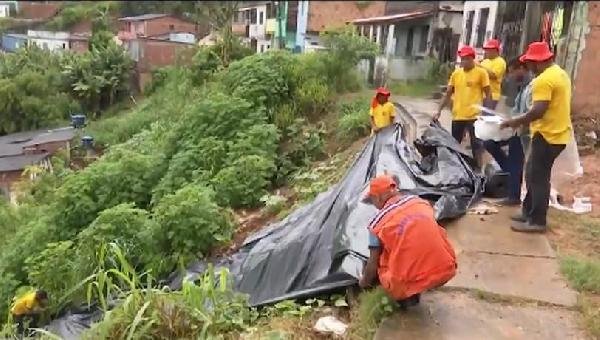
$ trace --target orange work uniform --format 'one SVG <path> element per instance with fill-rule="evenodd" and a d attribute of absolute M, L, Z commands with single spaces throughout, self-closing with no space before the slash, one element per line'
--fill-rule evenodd
<path fill-rule="evenodd" d="M 449 281 L 456 274 L 456 255 L 447 237 L 445 230 L 435 221 L 433 209 L 428 202 L 416 196 L 405 196 L 392 198 L 373 220 L 369 226 L 370 231 L 381 241 L 381 253 L 378 268 L 378 277 L 381 285 L 394 299 L 401 300 L 422 292 L 442 285 Z"/>

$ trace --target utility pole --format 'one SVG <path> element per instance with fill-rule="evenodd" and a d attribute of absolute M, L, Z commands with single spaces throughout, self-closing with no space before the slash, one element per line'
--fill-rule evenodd
<path fill-rule="evenodd" d="M 285 3 L 282 1 L 275 1 L 275 5 L 277 10 L 277 15 L 276 13 L 277 19 L 278 29 L 277 33 L 278 45 L 279 50 L 284 48 L 283 40 L 284 42 L 283 31 L 283 25 L 282 25 L 285 13 L 285 12 L 282 7 Z"/>

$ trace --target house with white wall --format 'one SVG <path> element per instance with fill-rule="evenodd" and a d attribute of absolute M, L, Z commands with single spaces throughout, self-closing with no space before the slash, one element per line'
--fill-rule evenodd
<path fill-rule="evenodd" d="M 247 44 L 251 48 L 258 53 L 264 52 L 270 49 L 272 44 L 271 32 L 267 33 L 267 20 L 274 18 L 274 9 L 271 1 L 255 1 L 244 3 L 245 7 L 240 7 L 232 25 L 232 29 L 234 33 L 242 37 L 242 41 Z"/>
<path fill-rule="evenodd" d="M 384 77 L 394 80 L 408 80 L 424 78 L 431 64 L 431 57 L 444 62 L 453 61 L 460 36 L 462 25 L 462 1 L 439 1 L 412 7 L 402 8 L 400 13 L 362 19 L 357 19 L 352 21 L 360 35 L 367 37 L 381 47 L 381 55 L 376 58 L 374 64 L 370 65 L 370 73 L 376 73 L 375 78 Z M 363 69 L 369 70 L 364 64 Z"/>
<path fill-rule="evenodd" d="M 16 13 L 18 10 L 18 2 L 16 1 L 0 1 L 0 18 L 4 18 L 12 16 L 11 15 L 11 13 Z"/>
<path fill-rule="evenodd" d="M 475 48 L 478 60 L 483 57 L 483 50 L 482 48 L 485 41 L 494 37 L 499 1 L 465 1 L 463 12 L 463 28 L 461 38 L 461 45 L 469 45 Z"/>

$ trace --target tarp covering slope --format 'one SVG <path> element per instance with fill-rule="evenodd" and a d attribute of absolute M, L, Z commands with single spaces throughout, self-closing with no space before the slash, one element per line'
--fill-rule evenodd
<path fill-rule="evenodd" d="M 262 305 L 290 298 L 299 298 L 323 293 L 355 284 L 368 254 L 368 236 L 366 227 L 377 211 L 374 207 L 361 201 L 371 178 L 384 172 L 396 176 L 399 180 L 401 190 L 419 195 L 431 201 L 434 206 L 438 220 L 462 216 L 471 203 L 481 196 L 483 189 L 483 178 L 473 172 L 469 164 L 470 158 L 448 132 L 435 124 L 426 129 L 420 139 L 415 142 L 415 146 L 409 145 L 402 139 L 402 129 L 397 124 L 382 131 L 368 141 L 342 180 L 328 191 L 319 195 L 313 202 L 293 212 L 285 219 L 269 226 L 248 238 L 239 251 L 228 258 L 223 259 L 216 265 L 228 267 L 232 271 L 236 289 L 249 295 L 251 305 Z M 101 320 L 102 312 L 95 308 L 78 311 L 70 311 L 50 323 L 46 329 L 66 340 L 78 339 L 81 333 L 93 323 Z M 184 278 L 195 279 L 206 270 L 206 262 L 197 262 L 188 267 L 184 274 L 175 274 L 167 280 L 172 289 L 179 289 Z"/>
<path fill-rule="evenodd" d="M 469 156 L 464 154 L 461 147 L 446 130 L 437 125 L 429 126 L 414 146 L 409 145 L 402 139 L 402 130 L 398 124 L 382 131 L 368 141 L 342 181 L 326 192 L 321 194 L 311 203 L 293 212 L 285 219 L 268 227 L 249 237 L 238 252 L 218 264 L 231 268 L 237 290 L 249 294 L 251 305 L 262 305 L 290 298 L 304 297 L 355 284 L 368 254 L 368 236 L 366 227 L 376 213 L 376 208 L 360 201 L 366 192 L 369 180 L 379 174 L 386 172 L 397 177 L 402 191 L 413 193 L 432 201 L 438 219 L 454 218 L 463 215 L 471 203 L 480 197 L 483 187 L 483 178 L 474 173 L 469 163 Z M 193 279 L 206 270 L 206 263 L 199 262 L 190 266 L 186 274 L 175 277 L 171 282 L 171 288 L 178 289 L 184 277 Z"/>

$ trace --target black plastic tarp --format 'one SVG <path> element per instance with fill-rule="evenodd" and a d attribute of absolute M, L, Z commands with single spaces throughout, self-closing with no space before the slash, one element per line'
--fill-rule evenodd
<path fill-rule="evenodd" d="M 437 220 L 459 217 L 465 213 L 470 204 L 481 196 L 483 185 L 483 178 L 473 172 L 469 157 L 448 132 L 439 126 L 432 124 L 414 144 L 409 146 L 401 137 L 402 131 L 398 124 L 384 130 L 369 140 L 341 182 L 319 196 L 311 203 L 293 212 L 285 219 L 269 226 L 248 238 L 238 252 L 218 264 L 229 268 L 234 277 L 236 290 L 249 294 L 252 306 L 267 304 L 290 298 L 306 297 L 355 284 L 368 255 L 368 236 L 366 227 L 377 211 L 373 206 L 362 202 L 370 179 L 385 172 L 397 177 L 401 191 L 416 194 L 433 202 Z M 190 266 L 185 274 L 176 276 L 171 282 L 171 288 L 178 290 L 184 277 L 193 279 L 203 272 L 207 266 L 203 261 Z"/>
<path fill-rule="evenodd" d="M 401 191 L 413 193 L 431 201 L 439 220 L 462 216 L 471 204 L 482 195 L 484 178 L 474 172 L 469 164 L 472 160 L 446 130 L 437 125 L 431 125 L 413 145 L 408 145 L 402 138 L 402 130 L 398 124 L 383 130 L 368 141 L 342 180 L 326 192 L 321 194 L 312 202 L 296 210 L 283 220 L 268 226 L 245 240 L 243 246 L 232 256 L 220 260 L 215 265 L 228 267 L 233 275 L 236 290 L 249 294 L 251 305 L 257 306 L 291 298 L 298 298 L 316 295 L 355 284 L 368 254 L 368 236 L 366 227 L 377 211 L 374 207 L 362 202 L 370 178 L 385 172 L 397 177 Z M 96 311 L 69 312 L 54 321 L 48 326 L 49 330 L 67 340 L 77 339 L 82 330 L 101 317 L 101 312 Z M 167 281 L 171 289 L 180 289 L 183 279 L 196 279 L 205 271 L 207 264 L 204 260 L 189 265 L 185 273 L 174 273 Z"/>

